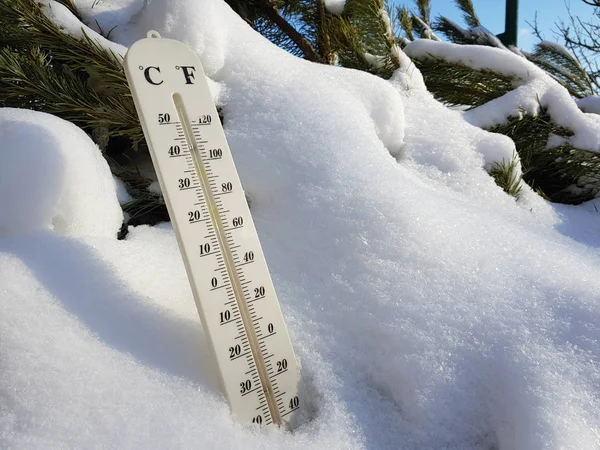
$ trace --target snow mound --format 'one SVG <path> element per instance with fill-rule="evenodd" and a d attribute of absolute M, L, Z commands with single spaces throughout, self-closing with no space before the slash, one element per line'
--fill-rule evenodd
<path fill-rule="evenodd" d="M 122 212 L 117 199 L 115 183 L 108 166 L 98 148 L 84 132 L 69 122 L 44 113 L 2 107 L 0 111 L 0 224 L 0 236 L 13 235 L 50 227 L 62 234 L 74 236 L 88 235 L 93 236 L 115 237 L 123 221 Z"/>

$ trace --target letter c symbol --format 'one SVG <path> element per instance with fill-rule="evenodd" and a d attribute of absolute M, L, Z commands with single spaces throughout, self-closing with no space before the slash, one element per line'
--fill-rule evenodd
<path fill-rule="evenodd" d="M 153 69 L 160 73 L 160 68 L 155 66 L 149 66 L 144 70 L 144 74 L 145 78 L 150 84 L 155 85 L 159 85 L 163 83 L 163 80 L 162 80 L 158 82 L 153 81 L 150 75 L 150 69 Z"/>

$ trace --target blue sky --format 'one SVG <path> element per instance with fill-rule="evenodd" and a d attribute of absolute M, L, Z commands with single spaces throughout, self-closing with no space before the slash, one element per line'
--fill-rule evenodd
<path fill-rule="evenodd" d="M 526 50 L 530 50 L 537 40 L 531 33 L 531 28 L 526 22 L 533 22 L 537 11 L 538 17 L 538 22 L 547 40 L 553 40 L 552 30 L 555 22 L 561 18 L 568 19 L 566 4 L 570 4 L 572 12 L 584 18 L 591 17 L 593 8 L 584 4 L 581 0 L 519 0 L 519 39 L 518 46 Z M 483 25 L 496 34 L 504 32 L 505 0 L 473 0 L 475 10 Z M 432 8 L 432 16 L 443 15 L 463 25 L 460 12 L 456 7 L 453 0 L 431 0 Z M 411 0 L 397 0 L 393 3 L 408 5 L 411 9 L 415 3 Z"/>

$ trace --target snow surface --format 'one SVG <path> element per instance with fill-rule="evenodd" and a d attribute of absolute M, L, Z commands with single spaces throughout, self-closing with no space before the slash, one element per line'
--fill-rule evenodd
<path fill-rule="evenodd" d="M 123 214 L 118 202 L 115 182 L 106 161 L 100 154 L 98 148 L 84 132 L 73 124 L 47 114 L 17 109 L 3 108 L 0 112 L 0 212 L 0 237 L 15 235 L 31 231 L 50 228 L 59 233 L 72 236 L 98 236 L 113 238 L 123 222 Z"/>
<path fill-rule="evenodd" d="M 513 152 L 512 142 L 468 124 L 460 113 L 441 106 L 425 91 L 415 66 L 405 66 L 388 82 L 364 73 L 313 64 L 290 56 L 255 33 L 220 0 L 151 0 L 115 34 L 125 46 L 151 29 L 186 42 L 198 53 L 210 77 L 217 82 L 227 136 L 245 188 L 252 198 L 252 211 L 298 357 L 308 395 L 309 419 L 293 433 L 235 425 L 218 390 L 172 229 L 167 225 L 132 228 L 125 242 L 100 233 L 61 234 L 48 228 L 51 205 L 58 192 L 78 197 L 81 185 L 66 175 L 73 162 L 65 157 L 84 149 L 85 158 L 100 160 L 99 151 L 87 141 L 72 138 L 62 121 L 23 111 L 19 123 L 9 122 L 14 110 L 0 110 L 0 184 L 7 177 L 2 168 L 27 166 L 36 176 L 33 186 L 14 184 L 0 196 L 19 218 L 32 214 L 40 227 L 0 236 L 0 448 L 90 448 L 399 449 L 600 449 L 600 228 L 595 208 L 554 207 L 530 193 L 518 204 L 496 186 L 483 167 Z M 83 216 L 109 230 L 114 220 L 96 203 L 102 195 L 97 191 L 78 204 Z M 92 164 L 78 169 L 90 185 L 111 179 L 109 172 Z M 97 188 L 117 203 L 115 189 Z M 18 146 L 29 135 L 37 148 Z"/>
<path fill-rule="evenodd" d="M 576 102 L 577 105 L 583 112 L 588 113 L 600 114 L 600 96 L 593 95 L 581 99 L 577 99 Z"/>

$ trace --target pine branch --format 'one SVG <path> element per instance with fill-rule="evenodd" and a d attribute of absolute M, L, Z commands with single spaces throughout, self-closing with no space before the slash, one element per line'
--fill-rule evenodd
<path fill-rule="evenodd" d="M 431 1 L 429 0 L 416 0 L 416 5 L 418 9 L 420 16 L 424 23 L 428 25 L 432 24 L 431 23 Z"/>
<path fill-rule="evenodd" d="M 67 64 L 72 70 L 85 72 L 91 79 L 101 77 L 107 90 L 113 92 L 119 92 L 125 96 L 129 93 L 125 76 L 120 61 L 120 57 L 111 52 L 106 50 L 96 41 L 92 39 L 84 33 L 82 38 L 78 39 L 65 33 L 46 17 L 38 3 L 34 0 L 3 0 L 0 4 L 0 27 L 3 31 L 3 45 L 15 49 L 36 47 L 48 52 L 54 62 Z"/>
<path fill-rule="evenodd" d="M 107 50 L 84 33 L 81 40 L 67 35 L 45 16 L 39 3 L 34 0 L 1 0 L 0 5 L 0 42 L 2 46 L 0 65 L 1 80 L 0 93 L 4 103 L 49 112 L 71 121 L 90 132 L 97 127 L 106 127 L 112 136 L 127 136 L 135 143 L 139 142 L 143 137 L 120 61 L 120 57 Z"/>
<path fill-rule="evenodd" d="M 504 134 L 511 138 L 514 142 L 522 164 L 523 172 L 523 180 L 535 189 L 540 191 L 553 202 L 576 204 L 593 199 L 600 191 L 600 157 L 597 153 L 573 147 L 566 139 L 573 135 L 572 131 L 554 124 L 546 109 L 542 108 L 537 116 L 527 114 L 520 116 L 511 117 L 507 123 L 490 128 L 488 131 Z M 548 149 L 548 138 L 553 135 L 565 138 L 565 143 Z"/>
<path fill-rule="evenodd" d="M 518 200 L 520 198 L 522 191 L 522 184 L 521 182 L 522 178 L 518 169 L 519 167 L 519 159 L 517 155 L 514 155 L 512 159 L 508 161 L 497 162 L 493 164 L 490 174 L 494 179 L 497 185 L 501 187 L 507 194 L 513 196 Z"/>
<path fill-rule="evenodd" d="M 411 17 L 408 8 L 404 7 L 398 7 L 397 14 L 398 19 L 400 28 L 406 35 L 409 40 L 414 42 L 415 37 L 413 33 L 413 26 Z"/>
<path fill-rule="evenodd" d="M 595 94 L 593 81 L 580 63 L 566 48 L 550 42 L 542 41 L 536 45 L 533 53 L 527 55 L 527 58 L 550 74 L 576 98 L 582 98 Z"/>
<path fill-rule="evenodd" d="M 466 45 L 474 43 L 470 32 L 464 29 L 445 17 L 438 17 L 434 25 L 434 29 L 442 34 L 451 42 L 458 44 Z"/>
<path fill-rule="evenodd" d="M 304 58 L 314 62 L 323 62 L 320 56 L 314 48 L 310 41 L 307 39 L 282 16 L 270 0 L 265 0 L 262 6 L 262 10 L 267 18 L 280 28 L 280 30 L 285 33 L 294 44 L 302 51 Z"/>
<path fill-rule="evenodd" d="M 345 67 L 368 71 L 383 77 L 389 77 L 400 64 L 397 53 L 397 42 L 392 21 L 387 10 L 387 4 L 382 0 L 347 0 L 343 16 L 331 16 L 330 22 L 331 26 L 330 34 L 333 48 L 338 55 L 341 64 Z"/>
<path fill-rule="evenodd" d="M 475 70 L 465 65 L 457 63 L 450 63 L 439 56 L 427 55 L 426 57 L 412 58 L 413 62 L 421 72 L 428 89 L 435 97 L 448 105 L 463 105 L 471 108 L 482 105 L 507 93 L 513 89 L 514 84 L 518 79 L 514 76 L 509 76 L 497 73 L 490 70 Z"/>
<path fill-rule="evenodd" d="M 450 40 L 451 42 L 464 45 L 482 45 L 500 48 L 506 48 L 497 37 L 484 27 L 480 26 L 469 29 L 464 29 L 454 22 L 445 17 L 439 16 L 434 24 L 434 29 L 440 32 Z"/>
<path fill-rule="evenodd" d="M 113 136 L 127 136 L 137 143 L 144 137 L 136 114 L 124 106 L 120 96 L 110 95 L 100 95 L 89 87 L 87 83 L 65 66 L 53 63 L 49 57 L 38 49 L 32 48 L 27 54 L 17 54 L 6 48 L 0 50 L 0 103 L 4 106 L 28 108 L 53 114 L 72 122 L 84 129 L 107 127 Z"/>
<path fill-rule="evenodd" d="M 456 3 L 460 10 L 462 11 L 465 22 L 470 28 L 475 28 L 481 26 L 481 24 L 475 12 L 473 4 L 471 0 L 455 0 Z"/>
<path fill-rule="evenodd" d="M 138 155 L 146 155 L 143 135 L 123 71 L 119 56 L 105 49 L 96 41 L 83 32 L 79 39 L 65 33 L 46 17 L 40 4 L 35 0 L 0 0 L 0 106 L 34 109 L 56 115 L 77 125 L 90 134 L 104 151 L 121 157 L 139 147 Z M 167 217 L 164 205 L 157 204 L 157 200 L 134 186 L 141 186 L 144 181 L 133 165 L 128 169 L 132 175 L 126 181 L 128 190 L 140 196 L 125 210 L 138 215 L 131 220 L 151 221 L 153 217 Z M 152 216 L 138 214 L 152 208 Z M 69 5 L 69 0 L 61 0 L 63 4 Z M 111 164 L 111 170 L 115 171 L 115 166 Z"/>
<path fill-rule="evenodd" d="M 304 56 L 302 51 L 287 34 L 283 33 L 277 26 L 267 19 L 262 17 L 257 19 L 251 24 L 255 30 L 268 39 L 274 44 L 281 48 L 302 59 Z"/>

